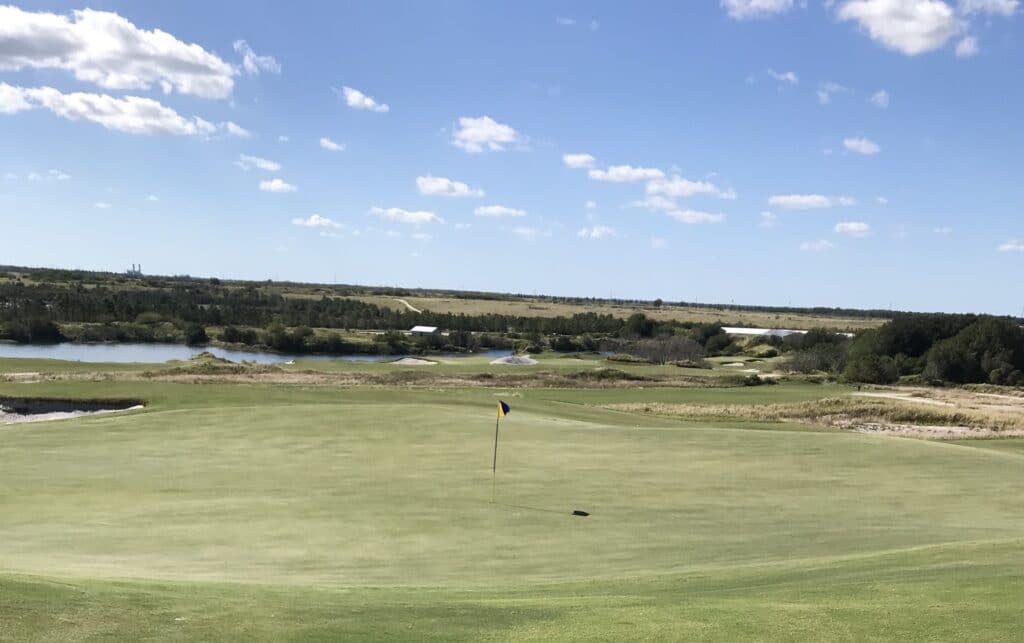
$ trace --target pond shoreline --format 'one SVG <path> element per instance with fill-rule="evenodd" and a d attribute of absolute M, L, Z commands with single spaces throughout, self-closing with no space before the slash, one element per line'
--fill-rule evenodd
<path fill-rule="evenodd" d="M 96 343 L 67 342 L 52 344 L 25 344 L 10 342 L 0 342 L 0 358 L 50 359 L 91 363 L 140 363 L 159 364 L 171 361 L 186 361 L 204 352 L 238 363 L 245 361 L 263 364 L 280 364 L 300 360 L 367 362 L 389 362 L 412 356 L 421 356 L 455 358 L 478 356 L 494 358 L 506 357 L 512 354 L 511 349 L 456 353 L 430 352 L 416 355 L 406 354 L 374 354 L 362 353 L 340 354 L 322 354 L 318 353 L 298 354 L 277 352 L 272 349 L 248 350 L 236 348 L 238 344 L 228 345 L 217 343 L 193 346 L 184 344 L 104 342 Z"/>

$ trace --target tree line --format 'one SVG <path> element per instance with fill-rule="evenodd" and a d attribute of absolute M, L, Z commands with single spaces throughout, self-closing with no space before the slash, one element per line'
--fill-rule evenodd
<path fill-rule="evenodd" d="M 877 329 L 862 331 L 852 340 L 823 330 L 813 331 L 806 335 L 787 338 L 786 343 L 794 347 L 788 363 L 793 370 L 804 372 L 823 371 L 837 375 L 851 382 L 889 384 L 902 381 L 909 383 L 981 383 L 1024 387 L 1024 328 L 1017 319 L 984 315 L 901 313 Z"/>

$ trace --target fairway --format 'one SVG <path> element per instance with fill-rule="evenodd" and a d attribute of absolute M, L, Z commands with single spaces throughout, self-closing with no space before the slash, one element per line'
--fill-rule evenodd
<path fill-rule="evenodd" d="M 712 610 L 677 633 L 728 639 L 742 634 L 750 613 L 797 594 L 809 614 L 824 614 L 873 583 L 887 583 L 894 567 L 911 566 L 924 586 L 909 593 L 889 585 L 894 602 L 924 608 L 955 590 L 967 574 L 983 591 L 1000 590 L 985 609 L 1019 622 L 1011 606 L 1023 599 L 1024 460 L 1019 451 L 822 431 L 804 426 L 684 422 L 593 407 L 608 401 L 714 401 L 728 394 L 733 403 L 794 400 L 836 393 L 830 387 L 798 385 L 765 389 L 495 390 L 291 387 L 250 385 L 65 382 L 32 385 L 36 394 L 114 397 L 129 389 L 152 402 L 147 410 L 120 415 L 0 427 L 0 638 L 49 638 L 82 600 L 103 612 L 134 596 L 147 603 L 135 620 L 151 636 L 242 636 L 264 609 L 318 622 L 320 628 L 296 638 L 338 635 L 479 638 L 501 631 L 514 638 L 586 637 L 624 627 L 616 594 L 655 613 L 680 601 Z M 830 620 L 783 613 L 771 616 L 780 629 L 768 638 L 811 637 L 855 638 L 878 631 L 869 617 L 847 630 L 828 630 Z M 499 395 L 513 406 L 502 427 L 495 501 L 490 496 L 494 408 Z M 393 629 L 395 613 L 448 611 L 459 604 L 460 626 L 416 616 L 409 628 Z M 944 621 L 938 618 L 905 633 L 927 639 Z M 522 606 L 511 613 L 488 602 L 513 600 Z M 105 625 L 123 635 L 128 623 L 113 617 Z M 0 392 L 9 394 L 25 385 L 3 384 Z M 69 603 L 58 597 L 69 590 L 79 598 Z M 591 512 L 588 518 L 571 517 L 574 508 Z M 35 626 L 13 614 L 38 616 Z"/>

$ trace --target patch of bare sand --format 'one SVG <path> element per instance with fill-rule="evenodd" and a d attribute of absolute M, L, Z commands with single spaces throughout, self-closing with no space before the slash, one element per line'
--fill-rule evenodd
<path fill-rule="evenodd" d="M 41 381 L 42 377 L 40 373 L 36 372 L 12 372 L 10 373 L 0 373 L 0 381 L 24 383 L 35 383 Z"/>
<path fill-rule="evenodd" d="M 988 428 L 964 426 L 936 425 L 918 425 L 876 422 L 868 422 L 852 418 L 835 417 L 828 422 L 829 426 L 852 432 L 922 439 L 945 440 L 1008 438 L 1015 438 L 1024 437 L 1024 430 L 1004 430 L 998 431 Z"/>
<path fill-rule="evenodd" d="M 954 407 L 957 405 L 950 402 L 928 398 L 915 396 L 910 393 L 890 392 L 892 393 L 882 392 L 854 392 L 850 396 L 889 399 L 915 403 L 936 405 L 941 406 Z"/>
<path fill-rule="evenodd" d="M 411 357 L 406 357 L 390 362 L 390 364 L 399 365 L 422 366 L 432 366 L 437 365 L 437 362 Z"/>
<path fill-rule="evenodd" d="M 508 356 L 510 357 L 497 358 L 489 363 L 493 365 L 534 365 L 538 364 L 538 361 L 526 356 Z"/>

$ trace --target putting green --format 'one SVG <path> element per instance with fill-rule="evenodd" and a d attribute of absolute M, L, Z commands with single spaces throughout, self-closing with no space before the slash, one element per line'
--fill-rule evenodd
<path fill-rule="evenodd" d="M 618 617 L 607 594 L 639 592 L 657 603 L 684 594 L 713 612 L 774 592 L 794 591 L 818 607 L 837 601 L 850 588 L 829 590 L 829 571 L 886 579 L 886 569 L 946 552 L 934 583 L 957 583 L 963 574 L 943 574 L 940 568 L 971 554 L 948 552 L 990 546 L 1010 560 L 1019 553 L 1024 526 L 1024 459 L 1018 451 L 756 425 L 683 423 L 581 406 L 601 393 L 547 390 L 504 394 L 513 411 L 502 423 L 495 502 L 491 502 L 491 454 L 496 391 L 440 391 L 227 385 L 151 385 L 141 386 L 152 405 L 145 412 L 0 427 L 0 596 L 6 586 L 28 604 L 37 593 L 60 599 L 49 578 L 115 604 L 125 592 L 197 592 L 231 613 L 220 586 L 255 583 L 268 589 L 251 600 L 285 608 L 311 591 L 346 591 L 344 600 L 364 604 L 377 592 L 386 604 L 449 606 L 455 592 L 465 602 L 527 593 L 538 611 L 585 594 L 605 607 L 591 614 L 609 626 Z M 54 383 L 38 390 L 103 397 L 140 384 Z M 626 390 L 608 393 L 617 400 L 724 393 Z M 562 628 L 520 631 L 519 637 L 573 636 L 589 630 Z M 806 391 L 779 386 L 770 393 L 736 391 L 734 396 L 806 397 Z M 479 605 L 466 608 L 491 627 L 500 622 Z M 0 628 L 18 610 L 0 599 Z M 1022 596 L 1020 569 L 1006 600 Z M 219 629 L 206 634 L 240 636 L 237 630 Z M 459 633 L 438 622 L 437 635 Z M 718 588 L 700 595 L 693 582 Z M 332 605 L 338 594 L 310 599 Z M 573 508 L 591 512 L 587 518 L 570 516 Z M 464 635 L 474 639 L 485 631 L 471 628 Z"/>

